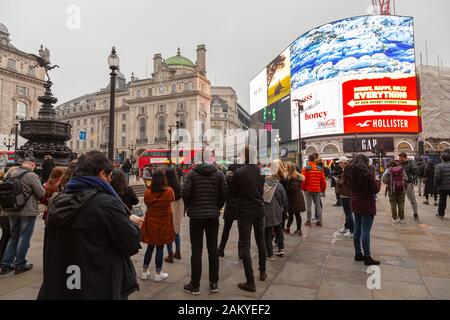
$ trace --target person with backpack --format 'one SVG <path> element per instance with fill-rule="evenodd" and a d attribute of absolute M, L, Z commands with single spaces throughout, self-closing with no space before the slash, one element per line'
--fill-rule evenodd
<path fill-rule="evenodd" d="M 405 152 L 401 152 L 398 157 L 399 157 L 400 166 L 402 166 L 408 178 L 407 188 L 406 192 L 406 196 L 410 202 L 413 209 L 413 214 L 414 220 L 418 221 L 419 218 L 418 213 L 418 205 L 415 196 L 414 190 L 414 186 L 413 182 L 417 174 L 417 168 L 413 160 L 408 160 L 408 156 Z"/>
<path fill-rule="evenodd" d="M 139 227 L 143 220 L 138 217 L 130 214 L 117 194 L 110 184 L 113 167 L 111 162 L 105 155 L 98 151 L 91 151 L 80 156 L 75 165 L 73 176 L 65 186 L 64 191 L 58 195 L 50 205 L 44 239 L 43 282 L 37 299 L 48 300 L 62 299 L 79 300 L 126 300 L 128 296 L 139 289 L 136 277 L 136 272 L 130 257 L 138 253 L 140 247 L 141 233 Z M 76 279 L 77 274 L 80 281 L 78 285 Z"/>
<path fill-rule="evenodd" d="M 425 172 L 423 180 L 425 185 L 423 194 L 425 197 L 425 202 L 422 203 L 429 206 L 429 195 L 433 196 L 434 200 L 434 205 L 437 206 L 438 204 L 438 197 L 436 188 L 434 182 L 435 166 L 432 159 L 429 159 L 427 163 L 425 168 Z"/>
<path fill-rule="evenodd" d="M 387 189 L 391 208 L 392 218 L 392 223 L 398 223 L 405 224 L 404 215 L 405 199 L 407 187 L 407 181 L 408 181 L 406 173 L 400 165 L 398 161 L 394 160 L 390 162 L 389 167 L 384 173 L 381 179 L 383 183 L 387 185 Z"/>
<path fill-rule="evenodd" d="M 9 218 L 1 216 L 1 206 L 0 209 L 0 226 L 2 233 L 2 235 L 0 241 L 0 262 L 2 258 L 5 251 L 10 238 L 11 237 L 10 228 Z M 0 171 L 0 183 L 4 180 L 4 176 L 5 174 L 1 169 Z M 18 167 L 14 167 L 12 168 L 16 168 Z"/>
<path fill-rule="evenodd" d="M 200 294 L 200 284 L 202 269 L 203 238 L 205 233 L 208 253 L 209 267 L 209 287 L 211 293 L 217 293 L 219 289 L 218 285 L 219 273 L 218 236 L 220 211 L 228 197 L 228 188 L 224 174 L 220 171 L 212 164 L 207 163 L 203 163 L 196 166 L 188 173 L 182 186 L 182 196 L 189 220 L 191 248 L 191 281 L 183 287 L 185 292 L 195 295 Z M 210 159 L 206 155 L 205 159 Z"/>
<path fill-rule="evenodd" d="M 20 167 L 16 170 L 10 171 L 6 174 L 5 179 L 0 185 L 0 204 L 2 208 L 2 215 L 9 217 L 11 236 L 0 264 L 1 268 L 0 274 L 6 274 L 14 270 L 15 274 L 23 273 L 32 269 L 34 264 L 28 264 L 26 258 L 27 253 L 30 246 L 30 241 L 33 234 L 36 218 L 39 214 L 39 199 L 44 198 L 45 192 L 38 175 L 34 171 L 36 167 L 35 159 L 31 157 L 24 159 Z"/>
<path fill-rule="evenodd" d="M 305 226 L 311 226 L 312 206 L 313 201 L 314 205 L 317 212 L 317 217 L 316 226 L 322 226 L 322 214 L 321 195 L 326 189 L 326 181 L 324 171 L 320 166 L 316 164 L 315 157 L 312 153 L 308 158 L 308 164 L 302 170 L 302 174 L 305 178 L 301 185 L 302 190 L 305 191 L 306 202 L 307 220 L 305 223 Z"/>

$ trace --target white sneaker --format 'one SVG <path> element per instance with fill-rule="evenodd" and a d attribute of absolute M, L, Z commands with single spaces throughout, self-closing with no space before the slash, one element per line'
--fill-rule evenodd
<path fill-rule="evenodd" d="M 349 230 L 345 228 L 342 228 L 338 231 L 342 234 L 343 234 L 347 232 Z"/>
<path fill-rule="evenodd" d="M 401 224 L 405 224 L 405 221 L 402 219 L 400 219 L 399 222 Z"/>
<path fill-rule="evenodd" d="M 353 234 L 349 231 L 348 231 L 342 235 L 345 237 L 350 238 L 354 237 L 353 236 Z"/>
<path fill-rule="evenodd" d="M 147 272 L 143 272 L 141 276 L 141 280 L 148 280 L 151 276 L 150 272 L 148 270 Z"/>
<path fill-rule="evenodd" d="M 394 224 L 398 222 L 398 220 L 396 219 L 392 219 L 392 223 L 394 223 Z"/>
<path fill-rule="evenodd" d="M 159 274 L 155 274 L 154 279 L 155 282 L 159 282 L 165 280 L 167 277 L 168 279 L 168 273 L 160 272 Z"/>

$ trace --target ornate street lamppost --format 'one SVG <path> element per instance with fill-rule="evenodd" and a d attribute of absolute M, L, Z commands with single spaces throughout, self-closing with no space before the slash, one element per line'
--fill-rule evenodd
<path fill-rule="evenodd" d="M 133 167 L 133 156 L 134 152 L 136 149 L 136 145 L 135 143 L 131 143 L 128 145 L 128 149 L 129 149 L 131 153 L 130 156 L 130 160 L 132 164 L 132 169 Z"/>
<path fill-rule="evenodd" d="M 14 151 L 16 155 L 17 153 L 18 143 L 19 139 L 18 141 L 19 127 L 18 116 L 16 116 L 16 120 L 14 125 L 15 127 L 15 138 Z"/>
<path fill-rule="evenodd" d="M 303 144 L 301 136 L 301 112 L 302 112 L 304 108 L 303 103 L 304 105 L 305 100 L 301 99 L 294 99 L 293 101 L 297 102 L 298 122 L 299 137 L 298 142 L 298 164 L 300 169 L 302 169 L 303 163 L 302 152 L 302 148 Z"/>
<path fill-rule="evenodd" d="M 6 136 L 3 141 L 3 143 L 8 149 L 8 151 L 10 151 L 11 147 L 15 146 L 16 143 L 15 142 L 14 137 L 13 139 L 11 137 L 11 134 L 9 134 L 7 139 Z M 11 138 L 12 140 L 12 141 L 11 142 Z"/>
<path fill-rule="evenodd" d="M 119 58 L 116 53 L 115 47 L 112 47 L 112 51 L 108 58 L 108 63 L 111 70 L 110 77 L 110 103 L 109 126 L 108 149 L 108 158 L 112 161 L 114 161 L 114 142 L 115 120 L 115 98 L 116 84 L 115 86 L 116 71 L 119 67 Z"/>

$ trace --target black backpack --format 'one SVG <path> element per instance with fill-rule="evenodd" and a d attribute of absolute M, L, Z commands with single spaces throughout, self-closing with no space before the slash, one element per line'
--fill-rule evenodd
<path fill-rule="evenodd" d="M 26 198 L 23 189 L 21 179 L 27 174 L 32 171 L 27 170 L 14 177 L 7 177 L 0 185 L 0 205 L 2 209 L 7 210 L 19 210 L 23 208 L 26 204 L 31 194 Z"/>

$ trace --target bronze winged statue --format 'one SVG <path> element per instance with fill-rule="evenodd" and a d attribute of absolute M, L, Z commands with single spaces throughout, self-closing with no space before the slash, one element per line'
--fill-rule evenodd
<path fill-rule="evenodd" d="M 53 69 L 57 67 L 59 68 L 60 67 L 56 64 L 52 66 L 50 60 L 50 50 L 47 48 L 44 49 L 43 45 L 41 44 L 39 52 L 39 56 L 32 54 L 35 58 L 37 62 L 37 64 L 31 67 L 34 68 L 38 67 L 43 67 L 45 70 L 48 79 L 50 82 L 50 78 L 48 72 L 48 71 Z"/>

